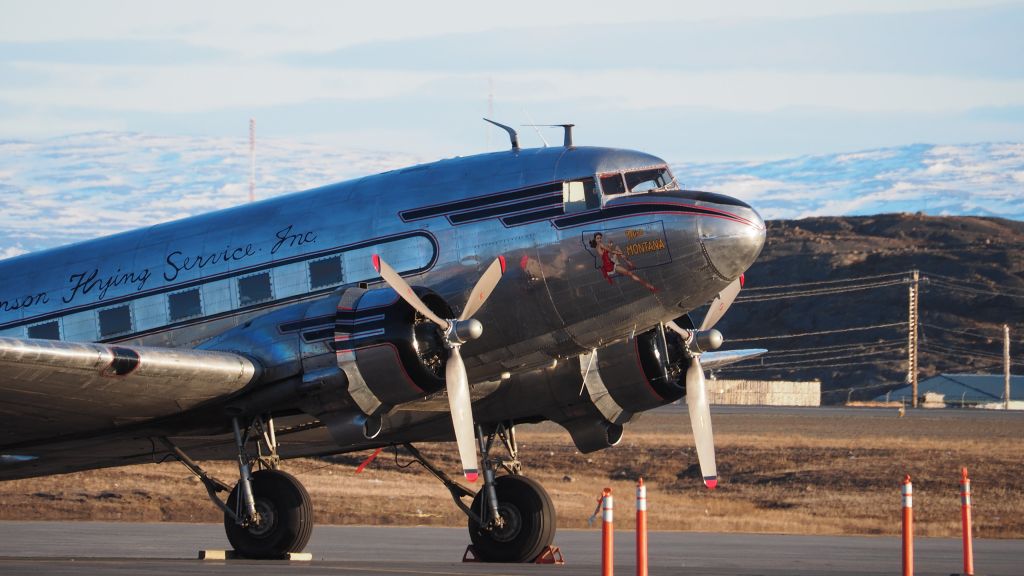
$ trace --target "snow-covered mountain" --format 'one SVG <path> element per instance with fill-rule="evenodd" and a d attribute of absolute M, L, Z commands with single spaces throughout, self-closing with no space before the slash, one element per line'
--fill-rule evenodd
<path fill-rule="evenodd" d="M 1024 219 L 1024 143 L 979 143 L 962 145 L 936 145 L 920 144 L 839 154 L 817 155 L 767 162 L 685 163 L 674 165 L 674 171 L 684 187 L 723 192 L 749 201 L 766 219 L 791 219 L 815 216 L 845 216 L 900 212 L 923 212 L 930 215 L 959 215 L 996 216 L 1019 220 Z"/>
<path fill-rule="evenodd" d="M 244 139 L 157 136 L 133 133 L 96 132 L 36 141 L 0 141 L 0 257 L 7 257 L 247 202 L 249 171 L 248 142 Z M 678 163 L 672 167 L 685 188 L 718 191 L 745 199 L 771 219 L 826 215 L 856 215 L 902 211 L 957 215 L 989 215 L 1024 220 L 1024 143 L 984 143 L 952 146 L 914 145 L 844 154 L 809 156 L 770 162 Z M 265 138 L 258 143 L 257 198 L 265 198 L 433 159 L 395 153 L 338 148 Z"/>

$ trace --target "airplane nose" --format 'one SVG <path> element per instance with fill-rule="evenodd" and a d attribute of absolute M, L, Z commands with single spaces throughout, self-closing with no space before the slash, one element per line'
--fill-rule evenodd
<path fill-rule="evenodd" d="M 710 262 L 720 275 L 731 280 L 737 278 L 751 266 L 763 248 L 765 237 L 765 223 L 754 209 L 745 208 L 738 213 L 731 213 L 727 216 L 702 216 L 699 221 L 700 240 Z"/>

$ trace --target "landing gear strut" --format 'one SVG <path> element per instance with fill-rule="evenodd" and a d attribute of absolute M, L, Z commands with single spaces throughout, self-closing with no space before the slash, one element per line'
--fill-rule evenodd
<path fill-rule="evenodd" d="M 277 452 L 277 443 L 272 418 L 254 418 L 243 430 L 238 418 L 233 418 L 232 423 L 238 455 L 239 480 L 233 489 L 223 482 L 211 476 L 181 450 L 164 437 L 160 439 L 175 455 L 179 461 L 199 477 L 206 488 L 210 498 L 224 513 L 224 522 L 227 538 L 239 555 L 250 558 L 281 558 L 292 552 L 300 552 L 309 541 L 313 525 L 312 505 L 307 491 L 295 477 L 277 469 L 280 459 Z M 251 456 L 246 448 L 252 439 L 257 444 L 257 456 Z M 217 493 L 231 491 L 226 503 L 221 500 Z"/>
<path fill-rule="evenodd" d="M 414 457 L 449 489 L 455 502 L 467 515 L 469 531 L 476 559 L 487 562 L 532 562 L 553 542 L 556 526 L 554 506 L 548 494 L 538 482 L 521 475 L 522 470 L 513 425 L 500 424 L 487 435 L 479 425 L 477 429 L 483 465 L 484 487 L 475 494 L 453 481 L 410 445 L 406 445 Z M 493 458 L 491 453 L 496 439 L 500 439 L 511 459 Z M 473 496 L 472 504 L 468 508 L 462 500 L 465 496 Z M 500 468 L 508 474 L 499 477 L 495 475 Z"/>

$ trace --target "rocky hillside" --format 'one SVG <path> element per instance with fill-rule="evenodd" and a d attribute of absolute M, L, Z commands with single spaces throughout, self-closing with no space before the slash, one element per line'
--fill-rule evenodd
<path fill-rule="evenodd" d="M 924 216 L 920 214 L 890 214 L 864 217 L 833 217 L 769 221 L 766 247 L 757 263 L 748 271 L 746 288 L 720 326 L 731 347 L 765 347 L 771 351 L 762 359 L 722 370 L 721 378 L 821 379 L 826 402 L 870 398 L 903 384 L 906 379 L 908 292 L 913 270 L 920 270 L 921 299 L 920 303 L 921 379 L 942 372 L 1002 372 L 1002 323 L 1010 325 L 1015 372 L 1024 371 L 1024 222 L 997 218 Z"/>

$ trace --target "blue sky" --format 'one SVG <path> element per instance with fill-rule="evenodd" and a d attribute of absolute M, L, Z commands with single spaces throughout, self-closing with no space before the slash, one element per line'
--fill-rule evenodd
<path fill-rule="evenodd" d="M 775 158 L 926 142 L 940 144 L 1022 140 L 1024 117 L 1024 3 L 942 0 L 727 2 L 559 2 L 522 0 L 514 2 L 263 2 L 23 2 L 0 0 L 0 139 L 34 139 L 92 130 L 119 130 L 172 135 L 246 137 L 248 117 L 256 117 L 260 136 L 408 153 L 428 159 L 504 147 L 504 136 L 481 123 L 493 96 L 493 117 L 508 124 L 576 122 L 578 143 L 645 149 L 675 162 Z M 541 143 L 532 128 L 520 128 L 525 145 Z M 561 141 L 558 132 L 545 133 L 551 142 Z"/>

